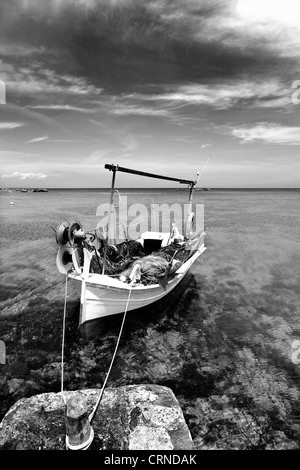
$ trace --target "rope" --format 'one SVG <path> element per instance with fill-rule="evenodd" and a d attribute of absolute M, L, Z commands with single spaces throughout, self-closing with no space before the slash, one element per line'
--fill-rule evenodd
<path fill-rule="evenodd" d="M 67 287 L 68 275 L 66 274 L 65 292 L 64 301 L 64 306 L 63 323 L 62 342 L 61 362 L 61 390 L 62 396 L 65 404 L 66 406 L 66 399 L 64 393 L 63 385 L 64 379 L 64 354 L 65 334 L 65 323 L 66 315 L 67 295 Z"/>
<path fill-rule="evenodd" d="M 102 398 L 104 390 L 110 374 L 113 364 L 115 358 L 117 353 L 122 332 L 128 308 L 132 289 L 132 287 L 134 280 L 130 283 L 130 288 L 124 313 L 122 323 L 120 329 L 119 335 L 117 341 L 114 352 L 108 371 L 104 382 L 98 398 L 93 410 L 89 417 L 89 421 L 91 422 L 94 416 Z"/>
<path fill-rule="evenodd" d="M 198 181 L 202 175 L 207 164 L 211 157 L 212 156 L 209 156 L 203 168 L 202 169 L 202 170 L 199 176 L 198 177 Z"/>
<path fill-rule="evenodd" d="M 135 280 L 131 281 L 126 305 L 121 326 L 118 337 L 114 352 L 107 374 L 95 406 L 89 417 L 89 421 L 91 422 L 96 412 L 102 398 L 105 387 L 107 382 L 115 359 L 118 349 L 125 321 L 126 316 L 128 309 L 130 298 L 133 284 Z M 68 275 L 66 274 L 65 292 L 64 301 L 63 326 L 62 338 L 61 361 L 61 390 L 62 396 L 66 406 L 66 400 L 63 387 L 64 379 L 64 356 L 65 334 L 66 313 L 67 297 L 67 287 Z"/>

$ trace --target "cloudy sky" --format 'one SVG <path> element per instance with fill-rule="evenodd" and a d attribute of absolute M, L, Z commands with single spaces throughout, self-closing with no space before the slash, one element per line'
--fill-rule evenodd
<path fill-rule="evenodd" d="M 111 175 L 103 168 L 105 163 L 114 163 L 143 170 L 190 179 L 205 166 L 199 186 L 220 187 L 300 187 L 300 0 L 0 0 L 0 99 L 0 187 L 108 187 Z M 160 185 L 165 183 L 119 175 L 118 182 L 121 186 Z"/>

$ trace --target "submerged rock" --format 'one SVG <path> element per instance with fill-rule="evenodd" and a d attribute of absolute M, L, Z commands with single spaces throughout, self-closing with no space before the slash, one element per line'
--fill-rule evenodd
<path fill-rule="evenodd" d="M 132 385 L 116 388 L 107 388 L 91 423 L 94 433 L 94 439 L 89 449 L 94 450 L 193 450 L 193 442 L 178 401 L 170 388 L 156 385 Z M 46 393 L 19 400 L 7 413 L 0 424 L 0 450 L 32 450 L 65 449 L 65 442 L 66 432 L 65 417 L 66 411 L 62 393 Z M 73 398 L 85 400 L 90 414 L 93 410 L 99 395 L 99 389 L 84 389 L 86 390 L 64 392 L 66 399 Z"/>

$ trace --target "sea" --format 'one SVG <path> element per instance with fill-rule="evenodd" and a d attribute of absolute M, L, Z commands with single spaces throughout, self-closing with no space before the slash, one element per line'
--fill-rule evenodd
<path fill-rule="evenodd" d="M 178 289 L 160 306 L 141 314 L 128 313 L 117 354 L 106 387 L 150 383 L 170 387 L 178 400 L 194 441 L 195 449 L 242 449 L 257 450 L 300 449 L 300 190 L 230 190 L 194 191 L 193 204 L 203 204 L 207 250 L 193 266 Z M 56 227 L 63 221 L 79 221 L 85 231 L 94 231 L 99 220 L 98 205 L 109 201 L 109 191 L 93 189 L 49 189 L 49 192 L 0 192 L 0 241 L 1 263 L 0 320 L 0 420 L 17 400 L 37 394 L 61 390 L 62 331 L 65 293 L 65 278 L 56 267 L 57 246 L 55 234 Z M 120 316 L 109 319 L 90 337 L 85 337 L 78 328 L 79 297 L 71 287 L 67 293 L 63 389 L 101 388 L 110 364 L 120 329 Z M 184 191 L 145 188 L 141 189 L 120 189 L 116 196 L 118 205 L 126 199 L 128 204 L 170 204 L 187 202 L 188 193 Z"/>

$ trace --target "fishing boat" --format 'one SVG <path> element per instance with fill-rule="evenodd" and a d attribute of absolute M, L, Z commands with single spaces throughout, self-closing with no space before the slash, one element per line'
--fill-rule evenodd
<path fill-rule="evenodd" d="M 148 173 L 111 164 L 106 164 L 104 168 L 112 172 L 112 177 L 107 225 L 106 231 L 100 226 L 93 231 L 85 232 L 80 222 L 64 222 L 58 225 L 56 231 L 56 240 L 60 247 L 57 254 L 56 262 L 59 272 L 66 276 L 66 282 L 71 282 L 76 288 L 80 296 L 80 309 L 79 326 L 83 326 L 92 321 L 130 311 L 138 311 L 155 303 L 168 296 L 183 279 L 194 263 L 206 251 L 204 230 L 195 231 L 195 214 L 192 210 L 192 195 L 199 176 L 194 180 L 188 180 Z M 109 230 L 114 207 L 115 181 L 117 172 L 128 173 L 134 175 L 171 181 L 188 185 L 189 193 L 187 217 L 184 223 L 183 235 L 174 223 L 167 232 L 150 230 L 143 232 L 137 240 L 126 240 L 116 244 L 109 237 Z"/>

